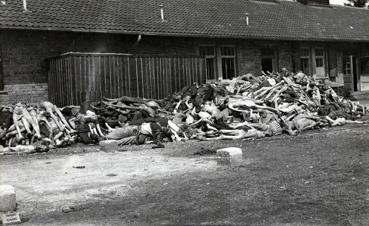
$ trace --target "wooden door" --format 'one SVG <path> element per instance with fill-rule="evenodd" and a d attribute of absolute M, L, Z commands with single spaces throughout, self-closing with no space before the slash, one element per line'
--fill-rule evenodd
<path fill-rule="evenodd" d="M 322 78 L 322 77 L 326 77 L 325 66 L 325 60 L 324 49 L 322 48 L 313 48 L 312 54 L 313 60 L 313 65 L 315 69 L 315 72 L 316 76 Z"/>
<path fill-rule="evenodd" d="M 360 91 L 369 91 L 369 57 L 366 56 L 361 58 L 359 63 L 360 67 L 359 73 L 360 77 Z"/>
<path fill-rule="evenodd" d="M 358 82 L 357 63 L 357 58 L 353 55 L 345 55 L 343 58 L 343 62 L 344 82 L 344 87 L 345 87 L 353 91 L 358 91 Z"/>

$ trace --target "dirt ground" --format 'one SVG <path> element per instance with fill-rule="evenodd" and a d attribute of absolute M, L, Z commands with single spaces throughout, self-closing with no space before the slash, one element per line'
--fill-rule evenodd
<path fill-rule="evenodd" d="M 369 225 L 369 125 L 362 126 L 348 126 L 305 133 L 296 137 L 284 136 L 249 141 L 191 142 L 166 144 L 166 148 L 153 150 L 150 145 L 144 146 L 120 147 L 78 146 L 66 149 L 60 149 L 51 153 L 22 156 L 0 156 L 0 184 L 10 184 L 16 187 L 19 211 L 25 225 L 156 225 L 160 224 L 179 225 L 361 225 Z M 214 149 L 231 146 L 243 148 L 243 158 L 239 164 L 226 164 L 214 155 L 197 156 L 192 154 L 202 149 Z M 86 168 L 73 168 L 82 165 Z"/>

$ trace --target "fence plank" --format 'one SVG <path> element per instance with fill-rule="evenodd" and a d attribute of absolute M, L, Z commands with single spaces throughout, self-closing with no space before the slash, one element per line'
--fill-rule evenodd
<path fill-rule="evenodd" d="M 60 80 L 59 85 L 59 97 L 60 101 L 59 103 L 60 105 L 64 105 L 64 99 L 66 98 L 62 98 L 62 92 L 64 87 L 62 86 L 65 84 L 64 77 L 62 72 L 63 56 L 58 64 L 58 71 Z"/>
<path fill-rule="evenodd" d="M 57 58 L 49 59 L 49 66 L 48 76 L 49 88 L 49 99 L 59 106 L 73 104 L 80 105 L 86 101 L 94 101 L 99 100 L 103 97 L 117 97 L 125 95 L 135 97 L 135 96 L 147 98 L 163 98 L 174 92 L 180 91 L 183 87 L 191 84 L 194 82 L 202 83 L 206 81 L 206 76 L 205 59 L 198 57 L 164 56 L 153 55 L 141 56 L 136 56 L 100 54 L 68 54 Z"/>

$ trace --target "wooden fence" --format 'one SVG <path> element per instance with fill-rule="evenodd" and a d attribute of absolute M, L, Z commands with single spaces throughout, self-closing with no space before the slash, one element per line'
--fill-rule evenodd
<path fill-rule="evenodd" d="M 150 98 L 156 99 L 163 98 L 173 93 L 194 82 L 202 83 L 206 81 L 205 62 L 203 58 L 196 56 L 187 57 L 179 56 L 156 56 L 117 54 L 99 54 L 77 53 L 68 53 L 60 56 L 49 59 L 49 70 L 48 74 L 49 94 L 49 100 L 59 106 L 72 105 L 81 105 L 87 102 L 100 100 L 103 97 L 115 98 L 122 96 L 126 96 Z"/>

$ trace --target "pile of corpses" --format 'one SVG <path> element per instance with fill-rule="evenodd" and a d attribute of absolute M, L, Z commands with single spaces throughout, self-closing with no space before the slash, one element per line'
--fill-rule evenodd
<path fill-rule="evenodd" d="M 289 73 L 285 70 L 277 74 L 265 74 L 256 77 L 250 74 L 245 75 L 229 80 L 213 81 L 203 85 L 194 84 L 185 88 L 181 91 L 161 100 L 152 100 L 140 98 L 124 97 L 113 99 L 104 98 L 101 102 L 93 103 L 86 112 L 82 112 L 78 106 L 68 106 L 59 108 L 49 102 L 43 102 L 36 105 L 27 105 L 19 103 L 15 105 L 0 107 L 0 153 L 30 153 L 47 151 L 51 148 L 67 146 L 77 142 L 91 144 L 112 140 L 122 145 L 153 143 L 153 148 L 163 147 L 163 143 L 169 141 L 182 141 L 190 139 L 205 140 L 230 140 L 254 138 L 284 134 L 295 135 L 306 130 L 328 126 L 342 125 L 348 123 L 364 123 L 358 119 L 366 113 L 366 108 L 358 103 L 345 99 L 337 94 L 331 87 L 323 82 L 319 82 L 300 72 L 296 74 Z"/>

